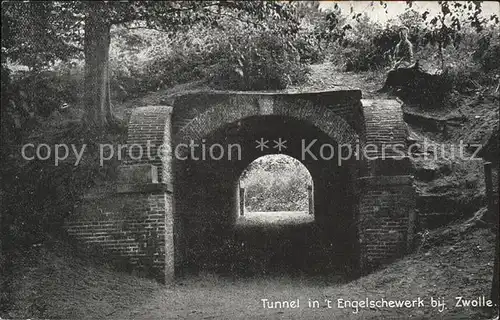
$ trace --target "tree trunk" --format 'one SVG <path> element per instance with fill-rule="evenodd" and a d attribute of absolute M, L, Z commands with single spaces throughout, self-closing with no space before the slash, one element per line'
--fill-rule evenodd
<path fill-rule="evenodd" d="M 110 25 L 105 18 L 105 3 L 100 2 L 90 2 L 85 21 L 84 51 L 85 55 L 85 90 L 84 103 L 87 114 L 87 122 L 90 127 L 102 129 L 108 126 L 113 118 L 110 101 L 109 78 L 109 58 L 110 36 Z"/>
<path fill-rule="evenodd" d="M 441 64 L 441 70 L 444 71 L 445 64 L 444 59 L 443 46 L 441 42 L 439 42 L 438 47 L 439 53 L 439 57 Z"/>

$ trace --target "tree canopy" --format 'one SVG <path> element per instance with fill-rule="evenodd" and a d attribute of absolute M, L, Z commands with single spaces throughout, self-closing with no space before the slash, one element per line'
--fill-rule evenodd
<path fill-rule="evenodd" d="M 297 23 L 294 6 L 288 3 L 273 1 L 122 1 L 118 2 L 108 1 L 58 1 L 56 2 L 3 2 L 2 7 L 2 58 L 25 65 L 32 69 L 40 69 L 50 65 L 59 60 L 66 60 L 83 54 L 85 58 L 85 104 L 88 114 L 88 125 L 101 129 L 113 123 L 109 89 L 109 60 L 110 30 L 112 25 L 124 25 L 131 28 L 144 28 L 173 33 L 197 24 L 202 24 L 216 27 L 221 16 L 254 24 L 264 20 L 282 20 L 290 22 L 288 30 L 292 32 L 297 30 Z"/>

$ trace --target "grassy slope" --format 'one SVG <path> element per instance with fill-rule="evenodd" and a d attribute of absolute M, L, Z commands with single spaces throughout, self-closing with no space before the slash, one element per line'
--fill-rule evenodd
<path fill-rule="evenodd" d="M 15 291 L 13 296 L 14 310 L 2 317 L 30 318 L 85 319 L 98 319 L 116 312 L 130 305 L 147 299 L 156 290 L 160 288 L 159 284 L 151 280 L 142 279 L 126 274 L 117 272 L 105 266 L 94 264 L 91 260 L 76 256 L 65 244 L 55 243 L 34 248 L 14 262 L 15 268 L 13 287 Z"/>
<path fill-rule="evenodd" d="M 341 277 L 334 275 L 322 279 L 278 277 L 246 280 L 233 280 L 206 276 L 189 283 L 175 287 L 175 290 L 162 290 L 148 303 L 116 315 L 115 319 L 315 319 L 486 319 L 481 310 L 469 308 L 463 309 L 453 308 L 452 301 L 456 296 L 473 297 L 480 295 L 487 295 L 490 289 L 493 257 L 493 236 L 489 230 L 476 228 L 466 222 L 438 230 L 429 236 L 430 241 L 440 244 L 398 261 L 384 269 L 352 282 L 344 283 Z M 350 309 L 325 308 L 324 299 L 359 299 L 372 298 L 401 299 L 422 297 L 428 302 L 431 296 L 446 298 L 450 308 L 441 313 L 429 307 L 417 309 L 365 309 L 356 314 Z M 299 298 L 302 304 L 299 309 L 291 310 L 263 309 L 260 302 L 262 298 L 281 300 Z M 307 308 L 307 299 L 316 299 L 321 301 L 321 307 L 317 309 Z"/>

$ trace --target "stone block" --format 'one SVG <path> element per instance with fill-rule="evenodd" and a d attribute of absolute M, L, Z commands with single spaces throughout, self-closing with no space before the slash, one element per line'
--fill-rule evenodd
<path fill-rule="evenodd" d="M 118 184 L 138 184 L 140 185 L 145 184 L 158 183 L 158 171 L 156 166 L 149 164 L 137 164 L 133 165 L 125 165 L 119 167 L 118 180 Z"/>

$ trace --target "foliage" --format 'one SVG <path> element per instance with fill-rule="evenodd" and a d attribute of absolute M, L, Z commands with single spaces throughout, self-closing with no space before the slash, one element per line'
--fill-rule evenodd
<path fill-rule="evenodd" d="M 342 11 L 338 8 L 334 10 L 327 13 L 323 22 L 316 29 L 318 36 L 326 40 L 327 46 L 332 42 L 339 42 L 343 40 L 346 35 L 346 31 L 352 29 L 351 25 L 346 23 L 346 18 L 342 16 Z"/>
<path fill-rule="evenodd" d="M 38 116 L 48 117 L 54 110 L 59 108 L 65 103 L 72 105 L 76 105 L 79 101 L 82 95 L 82 89 L 83 85 L 80 77 L 71 73 L 69 67 L 63 67 L 62 70 L 42 71 L 34 73 L 26 72 L 16 73 L 13 83 L 13 93 L 18 96 L 14 98 L 17 102 L 26 104 L 29 111 Z"/>
<path fill-rule="evenodd" d="M 23 4 L 12 2 L 3 2 L 2 7 L 2 61 L 7 60 L 28 66 L 32 70 L 41 70 L 51 66 L 58 61 L 67 61 L 69 58 L 77 56 L 81 53 L 81 49 L 74 45 L 75 36 L 71 33 L 69 28 L 65 29 L 61 29 L 61 17 L 54 15 L 53 9 L 58 6 L 49 2 L 39 2 L 27 4 Z"/>
<path fill-rule="evenodd" d="M 246 207 L 248 211 L 308 211 L 308 197 L 307 188 L 312 182 L 311 177 L 307 169 L 297 159 L 282 155 L 271 155 L 259 158 L 250 164 L 250 165 L 242 175 L 241 183 L 246 189 Z"/>
<path fill-rule="evenodd" d="M 494 70 L 496 65 L 496 36 L 498 32 L 498 18 L 497 14 L 485 15 L 482 10 L 481 3 L 476 1 L 455 2 L 439 1 L 440 11 L 435 13 L 427 11 L 420 13 L 412 9 L 412 2 L 408 2 L 407 9 L 397 17 L 388 21 L 386 25 L 382 25 L 372 20 L 365 14 L 353 12 L 347 25 L 351 26 L 339 42 L 334 44 L 330 51 L 334 61 L 343 64 L 345 71 L 364 71 L 392 67 L 393 62 L 391 58 L 395 47 L 399 39 L 398 31 L 401 26 L 406 26 L 409 30 L 408 38 L 414 47 L 416 59 L 423 60 L 435 68 L 443 70 L 447 68 L 453 72 L 457 71 L 457 63 L 464 62 L 464 69 L 469 64 L 479 63 L 486 70 Z M 474 62 L 467 53 L 468 49 L 474 52 Z M 434 60 L 438 61 L 439 65 L 435 66 Z M 385 1 L 380 4 L 386 5 Z"/>
<path fill-rule="evenodd" d="M 148 32 L 141 30 L 116 29 L 112 32 L 114 44 L 111 48 L 111 73 L 112 89 L 121 92 L 121 96 L 135 95 L 168 86 L 198 80 L 205 80 L 213 87 L 222 89 L 251 90 L 284 89 L 287 85 L 303 82 L 306 78 L 308 69 L 305 63 L 315 49 L 308 43 L 304 35 L 291 32 L 287 34 L 283 30 L 289 28 L 289 24 L 275 25 L 270 20 L 262 25 L 254 25 L 228 18 L 219 20 L 217 28 L 194 27 L 173 37 L 159 32 Z M 130 49 L 133 41 L 135 50 Z"/>
<path fill-rule="evenodd" d="M 340 9 L 336 4 L 333 10 L 324 11 L 319 8 L 319 3 L 315 1 L 309 2 L 300 2 L 298 5 L 298 12 L 302 20 L 301 24 L 302 38 L 306 45 L 300 56 L 307 58 L 303 60 L 312 63 L 317 63 L 323 61 L 330 46 L 335 43 L 342 41 L 346 34 L 346 30 L 351 29 L 350 25 L 346 24 L 346 19 L 342 14 Z"/>
<path fill-rule="evenodd" d="M 399 40 L 397 25 L 386 28 L 370 19 L 366 14 L 358 18 L 358 22 L 347 36 L 343 44 L 343 54 L 345 61 L 345 71 L 363 71 L 372 70 L 387 66 L 391 61 L 392 50 L 396 45 Z"/>
<path fill-rule="evenodd" d="M 474 61 L 476 61 L 480 64 L 483 71 L 493 71 L 498 72 L 500 68 L 500 35 L 498 31 L 492 28 L 491 30 L 486 29 L 481 32 L 474 51 L 473 56 Z"/>
<path fill-rule="evenodd" d="M 309 67 L 300 62 L 300 53 L 290 40 L 282 36 L 265 32 L 249 32 L 240 29 L 237 34 L 230 35 L 219 43 L 215 49 L 218 59 L 217 63 L 210 70 L 209 79 L 215 88 L 242 90 L 256 90 L 283 89 L 290 85 L 305 82 Z"/>
<path fill-rule="evenodd" d="M 29 160 L 23 159 L 19 151 L 22 145 L 11 143 L 9 149 L 2 152 L 2 165 L 0 173 L 4 187 L 2 197 L 3 222 L 7 229 L 2 231 L 2 236 L 9 240 L 4 242 L 6 248 L 28 246 L 43 241 L 49 235 L 57 236 L 61 234 L 61 229 L 64 219 L 74 208 L 79 201 L 83 191 L 94 184 L 105 176 L 111 176 L 116 162 L 103 167 L 99 167 L 98 143 L 118 139 L 114 136 L 98 136 L 88 131 L 78 122 L 69 122 L 62 126 L 60 122 L 55 125 L 48 121 L 42 121 L 29 136 L 23 138 L 36 146 L 43 143 L 52 147 L 52 153 L 55 144 L 73 144 L 80 150 L 83 144 L 87 144 L 82 160 L 76 167 L 73 159 L 55 165 L 53 156 L 47 160 Z"/>
<path fill-rule="evenodd" d="M 445 69 L 445 59 L 443 51 L 449 46 L 458 47 L 463 39 L 464 31 L 464 26 L 468 23 L 471 29 L 477 32 L 478 34 L 482 32 L 490 21 L 498 25 L 499 21 L 498 15 L 494 14 L 487 18 L 481 16 L 482 10 L 480 1 L 439 1 L 440 11 L 436 15 L 430 16 L 430 11 L 425 11 L 422 15 L 425 25 L 421 42 L 423 46 L 429 45 L 433 46 L 437 45 L 439 57 L 441 64 L 441 69 Z"/>
<path fill-rule="evenodd" d="M 3 30 L 8 32 L 7 40 L 2 41 L 2 52 L 9 61 L 27 64 L 37 70 L 49 66 L 58 60 L 63 60 L 74 56 L 69 52 L 68 47 L 85 54 L 85 72 L 84 83 L 85 87 L 84 102 L 87 124 L 97 130 L 120 125 L 113 115 L 110 99 L 109 62 L 110 32 L 112 25 L 125 25 L 129 27 L 142 27 L 171 33 L 181 30 L 186 30 L 193 25 L 216 26 L 221 16 L 254 24 L 258 21 L 267 19 L 273 21 L 278 19 L 291 22 L 289 27 L 293 26 L 295 15 L 294 6 L 287 3 L 268 1 L 251 2 L 243 1 L 138 1 L 131 2 L 76 1 L 72 2 L 44 2 L 2 3 Z M 24 27 L 31 27 L 25 24 L 31 22 L 33 32 L 24 33 Z M 296 28 L 288 28 L 294 32 Z M 32 49 L 36 49 L 34 57 Z M 59 54 L 61 50 L 65 55 Z"/>
<path fill-rule="evenodd" d="M 64 60 L 84 50 L 84 33 L 85 19 L 93 11 L 97 10 L 103 25 L 124 25 L 130 27 L 138 27 L 171 33 L 188 30 L 193 25 L 200 24 L 207 26 L 217 25 L 221 16 L 228 16 L 238 20 L 248 21 L 266 19 L 270 16 L 274 19 L 294 20 L 293 7 L 289 4 L 270 1 L 247 2 L 243 1 L 162 1 L 143 1 L 130 3 L 118 2 L 100 2 L 90 3 L 82 1 L 66 2 L 42 2 L 18 3 L 10 2 L 2 3 L 2 54 L 11 61 L 39 68 L 46 67 L 59 60 Z"/>

